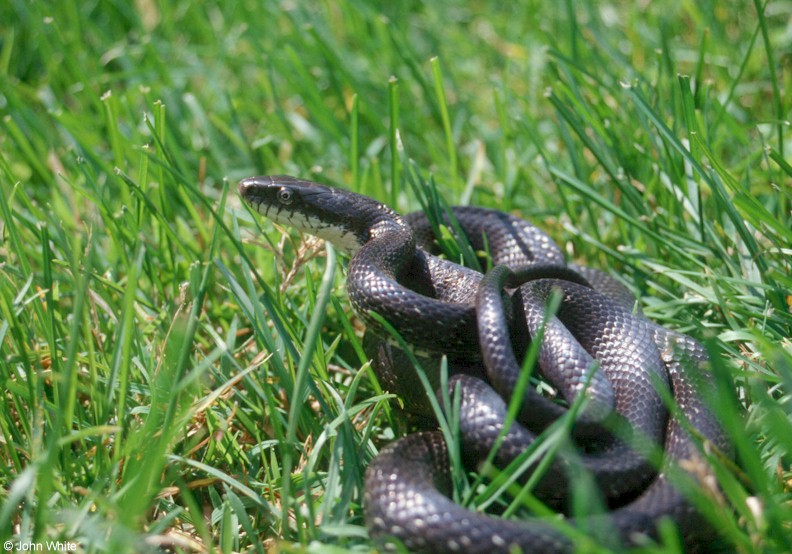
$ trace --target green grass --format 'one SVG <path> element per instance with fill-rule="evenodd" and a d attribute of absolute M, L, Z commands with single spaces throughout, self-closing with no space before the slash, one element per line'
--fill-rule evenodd
<path fill-rule="evenodd" d="M 722 498 L 700 497 L 701 507 L 722 531 L 724 551 L 781 553 L 792 551 L 792 407 L 791 149 L 785 142 L 789 109 L 789 4 L 776 1 L 610 3 L 386 2 L 99 2 L 11 0 L 0 4 L 0 376 L 0 539 L 24 543 L 71 540 L 84 552 L 144 551 L 168 544 L 174 551 L 265 552 L 277 543 L 286 551 L 369 550 L 360 504 L 366 462 L 400 427 L 361 350 L 358 325 L 343 290 L 343 260 L 323 248 L 280 233 L 242 207 L 234 189 L 238 178 L 259 173 L 290 173 L 365 192 L 405 212 L 419 205 L 408 183 L 414 168 L 426 180 L 430 174 L 447 200 L 518 211 L 552 234 L 571 259 L 612 272 L 640 295 L 643 311 L 660 323 L 707 341 L 718 380 L 716 409 L 736 446 L 739 466 L 715 463 Z M 666 546 L 646 547 L 645 552 L 674 551 L 672 531 Z"/>

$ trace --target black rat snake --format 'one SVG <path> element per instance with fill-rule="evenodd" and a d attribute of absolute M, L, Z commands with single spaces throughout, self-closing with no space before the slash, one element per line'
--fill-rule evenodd
<path fill-rule="evenodd" d="M 572 521 L 574 526 L 601 542 L 621 547 L 658 537 L 658 521 L 669 517 L 678 527 L 685 545 L 694 549 L 712 533 L 670 475 L 681 467 L 684 475 L 700 478 L 708 469 L 700 448 L 702 441 L 728 453 L 729 445 L 716 419 L 698 393 L 711 383 L 704 348 L 690 337 L 664 329 L 634 312 L 634 298 L 623 286 L 602 272 L 565 263 L 562 252 L 546 234 L 523 220 L 495 210 L 465 207 L 450 210 L 476 251 L 486 251 L 495 267 L 486 276 L 432 254 L 434 234 L 425 215 L 402 216 L 369 197 L 286 176 L 245 178 L 239 185 L 240 196 L 258 212 L 273 221 L 328 240 L 351 255 L 346 286 L 353 307 L 369 328 L 385 338 L 384 319 L 417 351 L 447 354 L 450 367 L 459 368 L 448 384 L 459 393 L 459 432 L 466 461 L 472 465 L 485 458 L 498 441 L 493 463 L 503 469 L 568 409 L 528 386 L 518 420 L 504 430 L 508 402 L 521 373 L 519 358 L 539 331 L 544 333 L 538 352 L 538 371 L 569 406 L 585 395 L 571 435 L 583 451 L 556 457 L 533 491 L 553 508 L 568 509 L 569 477 L 587 470 L 609 511 Z M 395 539 L 412 552 L 573 552 L 575 541 L 550 520 L 535 517 L 524 520 L 499 519 L 458 506 L 448 496 L 451 487 L 448 449 L 440 431 L 425 431 L 406 436 L 383 449 L 366 471 L 364 516 L 371 534 L 389 548 Z M 384 388 L 403 395 L 407 408 L 428 414 L 426 396 L 391 340 L 367 341 Z M 545 322 L 545 306 L 555 290 L 562 296 L 556 315 Z M 652 447 L 662 445 L 663 463 L 652 458 Z M 673 397 L 676 410 L 670 415 L 663 393 Z"/>

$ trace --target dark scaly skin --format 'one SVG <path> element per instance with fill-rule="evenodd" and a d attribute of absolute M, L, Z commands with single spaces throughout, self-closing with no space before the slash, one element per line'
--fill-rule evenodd
<path fill-rule="evenodd" d="M 602 295 L 573 283 L 536 280 L 522 287 L 514 298 L 525 319 L 525 333 L 536 332 L 544 301 L 553 286 L 561 286 L 566 298 L 546 340 L 559 345 L 543 347 L 539 365 L 571 403 L 582 391 L 596 398 L 589 420 L 607 419 L 609 401 L 601 383 L 589 390 L 580 387 L 581 371 L 585 371 L 586 350 L 600 361 L 613 389 L 616 412 L 655 441 L 663 441 L 667 461 L 654 481 L 641 456 L 611 437 L 604 439 L 605 447 L 586 462 L 615 511 L 573 523 L 617 544 L 633 544 L 638 535 L 656 536 L 656 523 L 663 515 L 674 519 L 689 545 L 706 536 L 706 526 L 681 494 L 671 486 L 665 468 L 683 461 L 700 460 L 696 446 L 676 419 L 665 420 L 663 406 L 647 375 L 666 376 L 681 412 L 706 441 L 728 452 L 728 446 L 721 429 L 698 395 L 699 386 L 709 384 L 710 376 L 699 368 L 707 359 L 701 347 L 690 338 L 666 330 L 630 313 L 634 299 L 624 287 L 597 270 L 571 266 L 578 278 L 570 278 L 561 253 L 546 235 L 526 222 L 500 212 L 475 208 L 454 208 L 454 214 L 476 249 L 482 249 L 482 232 L 495 262 L 519 266 L 528 264 L 561 278 L 592 283 Z M 511 348 L 501 302 L 500 285 L 494 277 L 480 287 L 481 275 L 429 254 L 428 226 L 419 214 L 403 218 L 373 199 L 285 176 L 246 178 L 240 185 L 241 196 L 265 216 L 326 239 L 353 254 L 349 265 L 348 290 L 353 306 L 371 329 L 383 333 L 370 311 L 377 311 L 414 346 L 461 356 L 484 356 L 490 379 L 507 398 L 516 376 L 503 360 Z M 508 552 L 516 546 L 526 552 L 571 552 L 573 544 L 550 524 L 540 520 L 506 521 L 467 511 L 449 500 L 448 454 L 440 433 L 412 434 L 390 445 L 372 462 L 366 477 L 365 514 L 372 535 L 386 542 L 393 536 L 414 552 L 442 552 L 462 549 L 471 552 Z M 451 378 L 462 394 L 461 432 L 464 446 L 485 452 L 502 425 L 506 405 L 485 382 L 466 374 Z M 498 455 L 505 460 L 529 443 L 536 430 L 513 427 Z M 542 415 L 548 402 L 540 397 L 539 415 L 528 416 L 526 423 L 539 429 L 562 410 L 555 405 Z M 565 464 L 558 462 L 538 488 L 565 494 L 560 478 Z M 295 221 L 295 213 L 312 213 L 322 224 Z M 416 385 L 385 375 L 383 381 L 414 390 Z M 478 309 L 481 350 L 475 340 Z M 652 481 L 644 493 L 631 490 L 641 484 Z M 278 196 L 285 190 L 292 191 L 286 203 Z M 474 307 L 476 289 L 485 297 Z M 572 346 L 576 335 L 583 347 Z M 588 314 L 601 324 L 590 325 Z"/>
<path fill-rule="evenodd" d="M 464 352 L 478 349 L 467 338 L 475 335 L 475 312 L 473 301 L 480 274 L 416 249 L 412 231 L 402 217 L 385 206 L 367 197 L 286 176 L 250 178 L 241 182 L 240 191 L 243 197 L 263 215 L 279 223 L 294 226 L 293 214 L 311 203 L 315 216 L 327 225 L 312 227 L 297 227 L 301 230 L 323 238 L 354 254 L 348 266 L 347 287 L 352 306 L 369 328 L 386 335 L 370 312 L 375 312 L 395 327 L 410 344 L 423 346 L 423 342 L 443 350 Z M 433 337 L 431 342 L 423 329 L 415 327 L 414 322 L 424 313 L 432 313 L 435 324 L 445 332 Z M 276 194 L 285 187 L 291 187 L 294 193 L 288 204 L 281 204 Z M 342 241 L 334 229 L 345 227 Z M 354 236 L 354 245 L 348 246 Z"/>
<path fill-rule="evenodd" d="M 374 536 L 397 537 L 410 551 L 428 553 L 453 551 L 507 553 L 516 548 L 523 552 L 574 552 L 574 542 L 547 522 L 537 519 L 518 521 L 496 519 L 464 509 L 449 500 L 450 486 L 448 453 L 442 436 L 438 431 L 408 435 L 386 447 L 368 468 L 366 482 L 366 521 Z M 588 530 L 602 542 L 631 545 L 642 536 L 657 538 L 657 522 L 664 517 L 674 521 L 682 534 L 685 546 L 693 551 L 701 546 L 704 550 L 713 533 L 704 519 L 671 483 L 668 468 L 679 468 L 680 464 L 698 464 L 700 469 L 707 470 L 698 448 L 677 418 L 668 421 L 664 446 L 666 458 L 658 478 L 634 501 L 603 516 L 592 517 L 585 522 L 571 522 Z M 668 372 L 675 401 L 680 411 L 707 442 L 725 452 L 729 452 L 729 446 L 718 423 L 700 397 L 700 391 L 712 386 L 711 376 L 699 366 L 707 361 L 703 348 L 691 338 L 656 327 L 654 339 L 668 347 L 664 361 Z M 472 377 L 458 376 L 451 381 L 464 383 Z M 459 414 L 462 419 L 475 418 L 473 414 Z"/>
<path fill-rule="evenodd" d="M 655 387 L 666 384 L 666 375 L 650 329 L 644 322 L 603 294 L 576 283 L 555 279 L 530 280 L 519 289 L 520 302 L 530 336 L 535 336 L 544 323 L 544 338 L 539 349 L 539 366 L 545 378 L 558 388 L 565 399 L 573 403 L 579 394 L 585 394 L 591 402 L 583 409 L 592 421 L 604 419 L 614 406 L 620 417 L 620 424 L 627 427 L 634 436 L 645 438 L 655 444 L 662 443 L 666 411 Z M 518 285 L 532 278 L 532 272 L 523 271 L 516 275 L 506 266 L 497 266 L 481 280 L 477 298 L 479 340 L 490 382 L 503 398 L 510 398 L 522 370 L 514 354 L 507 329 L 501 291 L 508 278 L 511 285 Z M 583 456 L 583 462 L 606 497 L 615 501 L 644 486 L 654 474 L 651 464 L 624 441 L 613 441 L 592 456 Z M 515 458 L 535 439 L 535 434 L 515 422 L 496 456 L 497 466 L 504 467 Z M 542 481 L 543 496 L 567 497 L 566 477 L 558 468 Z M 560 308 L 554 319 L 544 322 L 544 308 L 553 289 L 563 292 Z M 479 433 L 469 440 L 463 428 L 463 439 L 483 457 L 494 441 Z M 491 422 L 478 427 L 494 427 L 505 418 L 505 404 L 501 411 L 490 416 Z M 527 398 L 523 404 L 524 421 L 530 423 L 532 407 Z M 589 376 L 595 359 L 600 363 L 598 370 Z M 492 400 L 486 403 L 494 406 L 496 402 Z"/>
<path fill-rule="evenodd" d="M 453 207 L 453 214 L 473 248 L 478 251 L 490 251 L 493 265 L 504 265 L 512 267 L 528 266 L 537 263 L 560 266 L 566 265 L 562 252 L 547 234 L 528 222 L 497 210 L 477 207 Z M 423 211 L 405 215 L 404 220 L 411 226 L 417 244 L 428 251 L 433 251 L 435 236 Z M 448 227 L 452 228 L 447 218 L 443 218 Z"/>

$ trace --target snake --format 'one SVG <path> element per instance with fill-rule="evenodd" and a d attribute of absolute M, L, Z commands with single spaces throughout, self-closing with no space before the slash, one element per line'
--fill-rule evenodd
<path fill-rule="evenodd" d="M 383 447 L 367 468 L 364 487 L 364 518 L 371 537 L 387 550 L 404 549 L 410 552 L 574 552 L 581 536 L 618 549 L 660 539 L 661 521 L 672 520 L 687 551 L 696 551 L 713 538 L 714 531 L 689 498 L 712 473 L 706 452 L 732 455 L 727 436 L 700 391 L 714 387 L 705 347 L 690 336 L 662 327 L 642 315 L 630 290 L 605 272 L 566 262 L 562 251 L 547 234 L 528 221 L 502 211 L 471 206 L 450 207 L 441 215 L 442 223 L 463 233 L 475 252 L 482 253 L 492 268 L 485 274 L 440 256 L 435 241 L 437 226 L 422 211 L 403 216 L 377 200 L 364 195 L 291 176 L 253 176 L 239 182 L 239 195 L 252 209 L 273 222 L 324 239 L 349 255 L 346 288 L 352 307 L 374 339 L 364 341 L 383 388 L 403 397 L 405 409 L 424 415 L 432 411 L 403 346 L 425 361 L 445 356 L 451 375 L 446 386 L 458 402 L 459 435 L 465 467 L 474 468 L 490 457 L 495 467 L 508 471 L 538 439 L 572 417 L 570 440 L 578 449 L 565 449 L 543 466 L 541 478 L 533 482 L 533 494 L 563 515 L 510 519 L 474 511 L 452 500 L 451 452 L 443 432 L 424 427 Z M 534 342 L 537 371 L 546 386 L 522 386 L 517 421 L 509 419 L 509 404 L 522 377 L 522 358 Z M 572 481 L 581 474 L 589 475 L 600 502 L 587 514 L 575 513 Z M 533 461 L 517 481 L 525 482 L 541 462 Z M 435 368 L 430 383 L 440 398 L 441 380 Z M 548 316 L 546 308 L 553 297 L 559 298 L 556 312 Z"/>

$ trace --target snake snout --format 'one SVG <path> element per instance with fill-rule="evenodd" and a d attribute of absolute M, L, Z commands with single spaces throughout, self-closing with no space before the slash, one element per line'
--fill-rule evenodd
<path fill-rule="evenodd" d="M 259 191 L 259 193 L 267 187 L 272 185 L 272 180 L 270 177 L 262 176 L 253 176 L 241 180 L 238 185 L 238 192 L 243 199 L 250 201 Z"/>
<path fill-rule="evenodd" d="M 243 198 L 247 196 L 249 189 L 254 185 L 251 178 L 246 178 L 238 183 L 238 192 Z"/>

